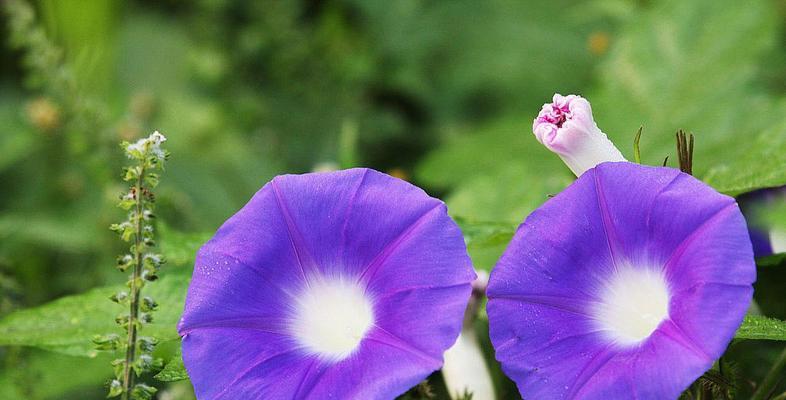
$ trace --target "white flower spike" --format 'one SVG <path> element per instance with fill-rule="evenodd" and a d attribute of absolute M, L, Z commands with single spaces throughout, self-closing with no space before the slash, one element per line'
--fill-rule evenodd
<path fill-rule="evenodd" d="M 161 148 L 161 144 L 168 139 L 158 131 L 155 131 L 146 138 L 139 139 L 134 143 L 127 146 L 126 150 L 129 158 L 134 158 L 148 153 L 163 161 L 166 157 L 166 152 Z"/>

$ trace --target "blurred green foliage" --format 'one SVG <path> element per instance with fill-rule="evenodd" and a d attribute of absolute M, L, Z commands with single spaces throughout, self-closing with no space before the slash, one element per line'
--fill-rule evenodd
<path fill-rule="evenodd" d="M 202 0 L 196 1 L 40 0 L 30 3 L 8 0 L 2 3 L 0 94 L 0 315 L 121 281 L 112 259 L 122 250 L 106 227 L 121 216 L 113 206 L 123 189 L 119 177 L 122 154 L 116 144 L 159 130 L 167 136 L 171 156 L 158 193 L 162 251 L 170 258 L 169 270 L 150 290 L 160 290 L 161 317 L 173 334 L 194 249 L 273 175 L 330 166 L 369 166 L 409 179 L 445 201 L 463 228 L 476 267 L 489 270 L 524 216 L 574 179 L 558 158 L 540 146 L 530 133 L 532 118 L 554 92 L 582 94 L 591 101 L 598 124 L 630 159 L 635 131 L 643 125 L 642 160 L 657 165 L 668 155 L 675 164 L 673 132 L 680 127 L 696 134 L 695 174 L 729 195 L 786 183 L 786 55 L 783 37 L 786 4 L 773 0 L 729 0 L 451 1 L 400 0 L 268 1 Z M 0 399 L 102 399 L 108 375 L 105 361 L 13 347 L 0 348 Z M 729 353 L 747 383 L 761 378 L 779 350 L 771 344 L 749 341 L 733 345 Z M 755 295 L 763 311 L 786 309 L 783 286 L 786 270 L 768 267 Z M 100 326 L 77 325 L 76 342 L 66 343 L 67 353 L 89 352 L 91 335 L 111 330 L 112 320 Z M 9 320 L 56 310 L 72 297 L 0 321 L 0 344 L 16 344 Z M 113 289 L 99 288 L 82 295 L 84 312 L 113 305 L 102 297 Z M 189 387 L 171 383 L 159 397 L 190 398 Z M 501 392 L 514 396 L 515 388 L 494 368 Z M 40 346 L 59 345 L 47 341 L 48 326 L 41 325 Z M 173 349 L 163 349 L 162 357 L 177 357 Z M 750 395 L 752 388 L 742 385 L 740 396 Z"/>

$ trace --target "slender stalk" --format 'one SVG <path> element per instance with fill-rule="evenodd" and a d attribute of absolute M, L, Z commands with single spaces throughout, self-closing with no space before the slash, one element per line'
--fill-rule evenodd
<path fill-rule="evenodd" d="M 683 130 L 679 130 L 676 135 L 676 139 L 677 153 L 679 161 L 679 166 L 682 172 L 692 175 L 693 159 L 694 138 L 693 134 L 687 135 Z"/>
<path fill-rule="evenodd" d="M 142 265 L 142 253 L 141 248 L 144 243 L 142 235 L 143 217 L 143 182 L 146 168 L 142 167 L 138 176 L 135 188 L 135 218 L 134 257 L 135 255 L 133 274 L 131 278 L 131 291 L 126 353 L 123 376 L 123 387 L 122 400 L 128 400 L 130 392 L 134 384 L 134 375 L 132 371 L 132 366 L 135 360 L 136 354 L 137 328 L 137 322 L 139 310 L 139 297 L 141 288 L 137 284 L 141 275 Z"/>
<path fill-rule="evenodd" d="M 124 290 L 111 295 L 110 300 L 126 308 L 129 313 L 116 316 L 116 322 L 125 332 L 125 339 L 116 334 L 97 335 L 92 339 L 98 350 L 122 351 L 125 344 L 124 357 L 112 361 L 115 377 L 109 383 L 108 397 L 120 396 L 122 400 L 151 400 L 156 392 L 156 388 L 137 381 L 138 375 L 161 368 L 163 361 L 152 356 L 157 338 L 140 336 L 140 329 L 152 320 L 151 313 L 158 306 L 150 296 L 141 297 L 141 293 L 146 281 L 156 281 L 159 268 L 165 261 L 160 255 L 149 252 L 154 243 L 153 239 L 154 229 L 150 221 L 153 217 L 154 199 L 151 190 L 157 186 L 159 176 L 154 171 L 162 168 L 162 164 L 168 156 L 168 152 L 160 147 L 166 138 L 157 131 L 146 138 L 140 139 L 134 143 L 123 142 L 122 146 L 128 158 L 133 159 L 133 164 L 124 169 L 123 180 L 129 184 L 129 190 L 120 197 L 119 207 L 127 211 L 126 220 L 111 225 L 110 229 L 118 234 L 123 242 L 130 243 L 129 251 L 117 258 L 117 268 L 124 272 L 131 268 L 127 284 L 130 294 Z"/>
<path fill-rule="evenodd" d="M 634 161 L 639 164 L 641 164 L 640 142 L 641 137 L 643 130 L 643 126 L 641 126 L 638 130 L 636 135 L 634 139 Z"/>
<path fill-rule="evenodd" d="M 761 383 L 756 391 L 751 398 L 751 400 L 763 400 L 768 398 L 773 393 L 771 393 L 783 378 L 782 372 L 785 367 L 786 369 L 786 348 L 780 353 L 780 354 Z"/>

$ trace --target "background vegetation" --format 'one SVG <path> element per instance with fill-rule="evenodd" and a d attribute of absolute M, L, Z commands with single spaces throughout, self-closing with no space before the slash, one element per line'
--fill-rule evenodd
<path fill-rule="evenodd" d="M 554 92 L 582 94 L 591 101 L 598 124 L 631 160 L 634 133 L 643 125 L 642 154 L 644 163 L 660 165 L 666 156 L 675 161 L 674 132 L 681 127 L 696 134 L 695 175 L 727 194 L 738 195 L 755 189 L 786 184 L 786 4 L 782 1 L 691 0 L 490 1 L 348 0 L 249 1 L 41 0 L 30 3 L 6 0 L 1 4 L 0 91 L 0 318 L 0 369 L 0 399 L 104 399 L 111 356 L 93 351 L 91 335 L 112 331 L 118 308 L 106 299 L 125 277 L 113 268 L 123 246 L 107 228 L 123 215 L 114 205 L 124 189 L 120 177 L 123 155 L 117 143 L 138 138 L 157 128 L 166 135 L 171 156 L 156 194 L 161 250 L 169 261 L 150 290 L 161 307 L 148 331 L 170 340 L 159 347 L 160 357 L 177 359 L 174 323 L 179 317 L 195 248 L 275 174 L 357 166 L 372 167 L 412 181 L 448 203 L 451 214 L 462 222 L 477 268 L 489 269 L 503 249 L 514 227 L 533 209 L 573 180 L 559 159 L 540 146 L 531 134 L 532 119 Z M 733 345 L 725 359 L 740 373 L 734 385 L 741 399 L 747 397 L 783 348 L 782 342 L 743 341 Z M 786 266 L 777 255 L 760 268 L 755 298 L 763 315 L 786 319 Z M 192 395 L 187 380 L 174 383 L 158 382 L 160 399 L 189 399 Z M 515 388 L 494 368 L 501 395 L 515 397 Z M 786 206 L 761 215 L 775 225 L 786 221 Z M 79 293 L 87 294 L 51 303 L 56 298 Z M 90 317 L 107 314 L 106 322 Z"/>

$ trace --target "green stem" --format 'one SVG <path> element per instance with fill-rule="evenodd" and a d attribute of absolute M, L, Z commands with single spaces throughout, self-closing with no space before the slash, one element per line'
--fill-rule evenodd
<path fill-rule="evenodd" d="M 772 366 L 756 391 L 751 398 L 751 400 L 763 400 L 767 398 L 774 389 L 777 384 L 783 379 L 782 371 L 786 365 L 786 349 L 785 347 Z"/>
<path fill-rule="evenodd" d="M 634 161 L 639 164 L 641 164 L 640 145 L 640 141 L 643 129 L 642 125 L 637 132 L 637 133 L 634 139 Z"/>
<path fill-rule="evenodd" d="M 133 273 L 130 288 L 131 293 L 130 302 L 130 308 L 128 324 L 126 354 L 124 366 L 122 400 L 128 400 L 130 392 L 134 384 L 134 375 L 132 369 L 136 356 L 137 324 L 139 309 L 139 297 L 141 288 L 136 284 L 141 275 L 142 263 L 142 255 L 143 237 L 142 233 L 143 221 L 143 194 L 142 192 L 145 169 L 142 167 L 137 178 L 135 189 L 136 200 L 135 205 L 135 220 L 134 255 L 135 259 Z"/>

